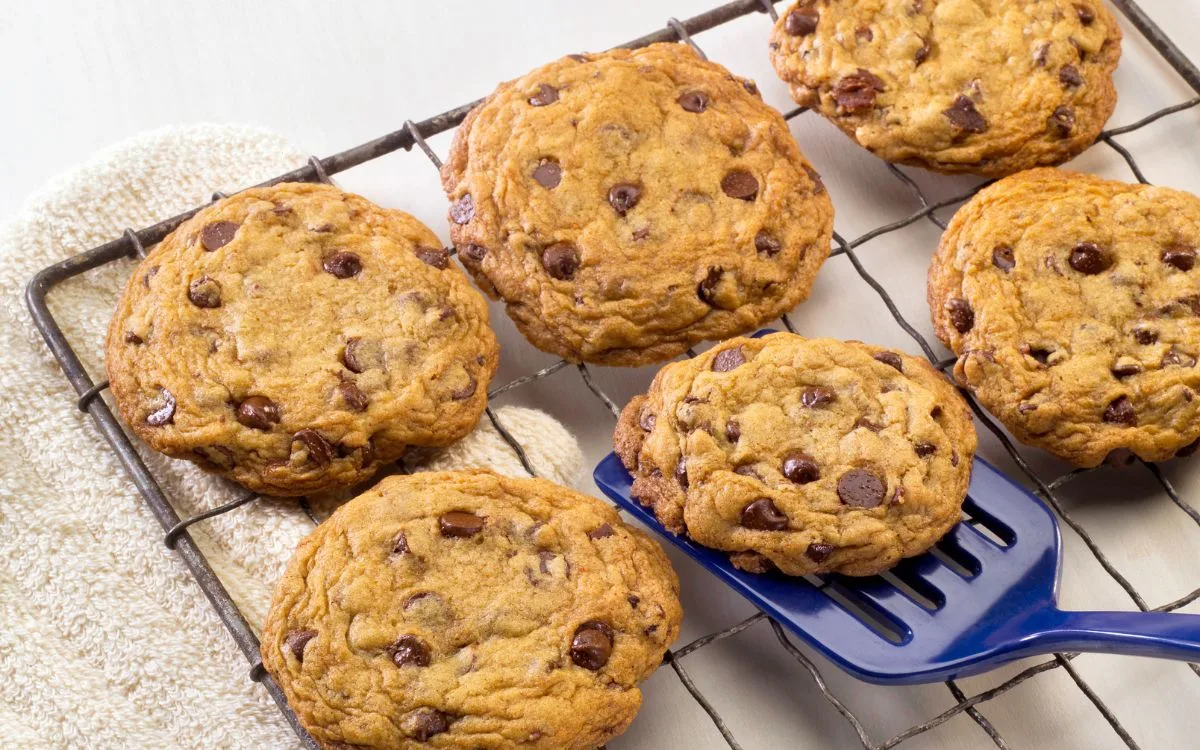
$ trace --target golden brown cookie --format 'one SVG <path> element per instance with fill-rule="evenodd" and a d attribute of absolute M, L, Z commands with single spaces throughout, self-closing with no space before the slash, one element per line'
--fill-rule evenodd
<path fill-rule="evenodd" d="M 1007 178 L 983 191 L 958 211 L 944 234 L 929 273 L 928 298 L 937 334 L 959 357 L 954 374 L 1019 439 L 1082 467 L 1095 466 L 1116 450 L 1114 460 L 1127 458 L 1130 451 L 1146 461 L 1159 461 L 1194 451 L 1200 434 L 1200 369 L 1200 269 L 1194 269 L 1200 240 L 1200 198 L 1180 191 L 1112 181 L 1055 169 L 1037 169 Z"/>
<path fill-rule="evenodd" d="M 625 731 L 641 704 L 639 684 L 657 668 L 679 629 L 678 581 L 662 549 L 644 533 L 626 526 L 607 504 L 543 480 L 511 479 L 482 470 L 391 476 L 338 510 L 299 546 L 275 592 L 262 637 L 263 664 L 281 686 L 302 724 L 324 748 L 414 749 L 419 748 L 589 750 Z"/>
<path fill-rule="evenodd" d="M 461 125 L 441 177 L 450 201 L 451 234 L 462 260 L 485 290 L 506 302 L 509 315 L 535 346 L 571 360 L 617 365 L 636 365 L 669 359 L 697 342 L 748 332 L 790 310 L 807 297 L 817 270 L 829 253 L 833 208 L 816 172 L 804 158 L 780 114 L 762 102 L 753 83 L 701 58 L 685 45 L 669 43 L 638 49 L 566 57 L 501 86 Z"/>
<path fill-rule="evenodd" d="M 157 451 L 189 460 L 258 492 L 274 495 L 298 495 L 353 485 L 402 455 L 408 445 L 444 447 L 470 432 L 486 405 L 487 385 L 497 365 L 498 351 L 485 304 L 430 230 L 403 212 L 387 210 L 328 185 L 284 184 L 249 190 L 205 208 L 156 245 L 129 280 L 108 331 L 106 364 L 116 405 L 129 428 Z"/>
<path fill-rule="evenodd" d="M 866 0 L 801 0 L 778 20 L 770 41 L 772 63 L 798 103 L 815 109 L 866 148 L 887 161 L 917 165 L 938 171 L 1000 176 L 1037 166 L 1060 164 L 1093 144 L 1117 102 L 1111 75 L 1119 62 L 1122 31 L 1100 0 Z"/>
<path fill-rule="evenodd" d="M 740 338 L 723 343 L 692 359 L 666 365 L 656 376 L 647 395 L 634 398 L 623 411 L 614 438 L 617 453 L 634 476 L 632 496 L 651 508 L 664 526 L 703 545 L 730 552 L 734 565 L 758 573 L 774 568 L 791 575 L 830 572 L 871 575 L 929 548 L 959 520 L 977 440 L 969 409 L 954 387 L 925 360 L 854 341 L 806 338 L 783 332 L 757 339 Z"/>

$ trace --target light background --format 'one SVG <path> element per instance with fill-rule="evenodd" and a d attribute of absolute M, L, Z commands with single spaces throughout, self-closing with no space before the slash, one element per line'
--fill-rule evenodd
<path fill-rule="evenodd" d="M 134 133 L 163 125 L 204 121 L 257 123 L 281 132 L 316 155 L 327 155 L 485 94 L 498 82 L 567 52 L 602 49 L 717 5 L 720 0 L 354 2 L 208 0 L 189 4 L 148 0 L 98 3 L 0 1 L 0 215 L 11 214 L 30 190 L 98 148 Z M 857 739 L 798 666 L 785 655 L 762 624 L 687 658 L 686 666 L 746 748 L 857 747 Z M 1158 492 L 1144 469 L 1107 471 L 1067 486 L 1062 494 L 1068 507 L 1153 607 L 1200 587 L 1200 530 Z M 1181 664 L 1089 655 L 1074 662 L 1142 748 L 1194 748 L 1200 733 L 1200 678 Z M 1058 668 L 980 707 L 1013 748 L 1118 748 L 1124 745 L 1066 673 Z M 792 130 L 825 179 L 837 207 L 837 229 L 847 238 L 916 210 L 914 200 L 883 166 L 814 115 L 794 119 Z M 861 339 L 917 351 L 843 257 L 830 261 L 819 276 L 812 299 L 791 316 L 802 333 Z M 616 748 L 722 748 L 722 740 L 670 671 L 662 669 L 647 685 L 644 712 Z M 417 215 L 445 237 L 445 205 L 434 171 L 421 154 L 400 152 L 337 177 L 342 186 Z M 826 680 L 879 741 L 954 704 L 944 685 L 883 689 L 857 682 L 817 658 Z M 903 313 L 930 335 L 923 276 L 938 230 L 922 222 L 860 248 L 863 261 L 894 293 Z M 1193 110 L 1121 139 L 1156 183 L 1200 192 L 1200 111 Z M 1117 81 L 1120 101 L 1110 125 L 1122 125 L 1193 95 L 1129 26 Z M 547 409 L 577 432 L 592 463 L 606 451 L 613 421 L 570 369 L 502 398 Z M 784 110 L 791 104 L 766 60 L 767 17 L 756 14 L 696 38 L 713 59 L 758 81 L 767 101 Z M 681 643 L 747 617 L 752 608 L 673 552 L 684 583 L 687 616 Z M 1067 607 L 1130 609 L 1133 605 L 1072 533 L 1065 529 L 1064 603 Z M 1182 0 L 1143 0 L 1143 5 L 1194 59 L 1200 60 L 1200 5 Z M 990 741 L 969 717 L 963 715 L 902 745 L 906 748 L 989 747 Z M 526 345 L 497 308 L 493 313 L 505 348 L 500 383 L 554 361 Z M 653 370 L 597 370 L 598 383 L 620 403 L 645 387 Z M 1117 155 L 1101 145 L 1074 162 L 1074 167 L 1119 179 L 1133 179 Z M 1200 463 L 1165 467 L 1186 497 L 1200 498 Z M 912 172 L 933 198 L 954 195 L 972 182 Z M 1027 665 L 1019 664 L 961 682 L 968 696 L 994 686 Z M 1065 467 L 1027 450 L 1044 479 L 1057 476 Z M 994 441 L 985 436 L 981 452 L 1017 476 Z M 431 139 L 434 150 L 445 154 L 448 137 Z"/>

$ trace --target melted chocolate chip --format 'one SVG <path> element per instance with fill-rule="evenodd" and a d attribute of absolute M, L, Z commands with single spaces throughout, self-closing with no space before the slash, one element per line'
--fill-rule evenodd
<path fill-rule="evenodd" d="M 713 359 L 711 368 L 715 372 L 728 372 L 733 370 L 745 363 L 746 359 L 741 345 L 720 351 Z"/>
<path fill-rule="evenodd" d="M 608 192 L 607 199 L 609 203 L 619 216 L 623 217 L 639 203 L 641 192 L 640 185 L 633 183 L 619 183 L 612 186 Z"/>
<path fill-rule="evenodd" d="M 988 128 L 986 120 L 978 110 L 973 100 L 964 95 L 959 95 L 954 101 L 953 106 L 943 111 L 943 114 L 957 130 L 967 133 L 984 133 Z"/>
<path fill-rule="evenodd" d="M 946 307 L 952 325 L 958 332 L 964 334 L 968 332 L 974 327 L 975 319 L 974 311 L 969 303 L 963 299 L 955 298 L 948 301 Z"/>
<path fill-rule="evenodd" d="M 467 244 L 462 250 L 463 256 L 469 260 L 476 262 L 481 262 L 487 253 L 486 248 L 475 244 Z"/>
<path fill-rule="evenodd" d="M 820 478 L 820 468 L 812 457 L 802 452 L 797 451 L 787 455 L 782 462 L 781 472 L 787 479 L 796 484 L 805 484 L 813 482 Z"/>
<path fill-rule="evenodd" d="M 759 188 L 758 180 L 748 170 L 732 170 L 722 179 L 721 184 L 722 191 L 728 196 L 735 199 L 747 201 L 755 201 Z"/>
<path fill-rule="evenodd" d="M 1012 247 L 1007 245 L 998 245 L 993 249 L 992 260 L 994 266 L 1006 272 L 1010 271 L 1015 265 L 1015 255 Z"/>
<path fill-rule="evenodd" d="M 284 647 L 293 654 L 297 661 L 303 662 L 305 648 L 309 642 L 315 638 L 318 634 L 316 630 L 297 630 L 289 633 L 286 637 L 284 643 Z"/>
<path fill-rule="evenodd" d="M 349 380 L 343 380 L 337 385 L 336 389 L 346 406 L 353 411 L 362 412 L 366 410 L 369 404 L 369 401 L 365 394 L 359 389 L 355 383 Z"/>
<path fill-rule="evenodd" d="M 757 253 L 765 257 L 774 257 L 778 255 L 782 248 L 781 242 L 765 230 L 760 230 L 755 237 L 755 248 Z"/>
<path fill-rule="evenodd" d="M 698 284 L 697 290 L 697 294 L 701 300 L 710 305 L 714 305 L 715 292 L 723 274 L 723 269 L 719 267 L 709 267 L 705 279 Z"/>
<path fill-rule="evenodd" d="M 278 407 L 272 400 L 264 396 L 254 395 L 241 401 L 237 406 L 235 414 L 236 419 L 241 425 L 260 430 L 269 430 L 271 425 L 280 421 L 280 415 Z"/>
<path fill-rule="evenodd" d="M 159 271 L 159 266 L 152 266 L 145 274 L 142 279 L 143 286 L 148 289 L 150 288 L 150 283 L 152 279 Z"/>
<path fill-rule="evenodd" d="M 393 543 L 392 554 L 400 555 L 410 553 L 410 549 L 408 543 L 406 535 L 402 532 L 397 534 L 397 535 Z"/>
<path fill-rule="evenodd" d="M 129 331 L 124 334 L 123 339 L 125 343 L 136 345 L 140 345 L 144 343 L 144 340 L 138 335 L 131 331 Z"/>
<path fill-rule="evenodd" d="M 916 66 L 918 67 L 926 61 L 931 51 L 931 43 L 927 40 L 923 40 L 923 44 L 921 48 L 919 48 L 915 54 L 914 58 Z"/>
<path fill-rule="evenodd" d="M 414 254 L 423 262 L 437 269 L 446 269 L 449 264 L 449 254 L 446 249 L 425 247 L 417 247 Z"/>
<path fill-rule="evenodd" d="M 597 671 L 603 668 L 608 662 L 612 654 L 614 637 L 613 631 L 607 624 L 597 621 L 587 621 L 580 625 L 575 632 L 569 650 L 572 661 L 579 666 L 592 671 Z"/>
<path fill-rule="evenodd" d="M 676 466 L 674 472 L 675 478 L 683 489 L 687 489 L 689 486 L 686 463 L 686 457 L 681 457 Z"/>
<path fill-rule="evenodd" d="M 419 638 L 413 635 L 403 635 L 391 646 L 389 650 L 392 661 L 398 667 L 408 666 L 427 667 L 431 661 L 431 651 L 428 645 Z"/>
<path fill-rule="evenodd" d="M 355 373 L 362 373 L 369 369 L 382 369 L 384 362 L 384 353 L 379 343 L 373 340 L 368 341 L 358 337 L 352 337 L 347 340 L 342 357 L 343 364 L 351 371 Z"/>
<path fill-rule="evenodd" d="M 1134 360 L 1122 361 L 1120 360 L 1112 367 L 1111 372 L 1114 377 L 1121 379 L 1141 373 L 1143 370 L 1141 364 Z"/>
<path fill-rule="evenodd" d="M 237 223 L 229 221 L 220 221 L 206 224 L 201 232 L 201 243 L 205 251 L 214 251 L 226 245 L 233 240 L 239 227 Z"/>
<path fill-rule="evenodd" d="M 452 392 L 451 397 L 455 400 L 464 400 L 474 395 L 477 389 L 477 381 L 474 375 L 468 373 L 468 382 L 465 386 Z"/>
<path fill-rule="evenodd" d="M 172 423 L 174 414 L 176 410 L 176 399 L 170 391 L 164 388 L 160 388 L 160 396 L 163 404 L 146 416 L 145 420 L 149 426 L 162 426 Z"/>
<path fill-rule="evenodd" d="M 412 716 L 412 738 L 420 742 L 426 742 L 433 737 L 449 730 L 450 726 L 450 716 L 440 711 L 429 709 L 423 709 Z"/>
<path fill-rule="evenodd" d="M 883 351 L 873 355 L 873 359 L 892 367 L 898 371 L 903 372 L 903 365 L 901 357 L 896 353 L 888 351 Z"/>
<path fill-rule="evenodd" d="M 838 497 L 843 504 L 853 507 L 864 508 L 873 508 L 881 504 L 884 498 L 885 488 L 883 481 L 871 472 L 863 469 L 852 469 L 841 476 L 838 481 L 837 489 Z"/>
<path fill-rule="evenodd" d="M 551 190 L 555 188 L 560 184 L 562 176 L 562 171 L 560 166 L 556 161 L 546 159 L 541 161 L 533 171 L 533 177 L 535 181 L 543 187 Z"/>
<path fill-rule="evenodd" d="M 1104 422 L 1130 427 L 1136 426 L 1138 421 L 1134 408 L 1126 396 L 1120 396 L 1109 404 L 1102 417 Z"/>
<path fill-rule="evenodd" d="M 1072 251 L 1068 259 L 1068 263 L 1074 270 L 1087 275 L 1093 275 L 1101 273 L 1111 267 L 1112 261 L 1095 243 L 1085 242 L 1076 246 Z"/>
<path fill-rule="evenodd" d="M 1067 137 L 1072 133 L 1076 122 L 1076 118 L 1073 108 L 1066 106 L 1057 107 L 1049 119 L 1049 123 L 1054 130 L 1062 137 Z"/>
<path fill-rule="evenodd" d="M 725 435 L 727 440 L 732 443 L 737 443 L 741 436 L 740 424 L 736 420 L 730 419 L 726 422 L 725 431 Z"/>
<path fill-rule="evenodd" d="M 872 29 L 867 26 L 861 26 L 855 30 L 855 40 L 863 44 L 874 40 L 874 36 Z"/>
<path fill-rule="evenodd" d="M 742 526 L 749 529 L 765 531 L 778 531 L 787 530 L 789 523 L 788 517 L 778 509 L 770 498 L 760 498 L 748 504 L 742 511 L 740 515 L 740 522 Z"/>
<path fill-rule="evenodd" d="M 451 511 L 441 515 L 439 519 L 439 526 L 442 536 L 449 538 L 466 538 L 474 536 L 484 529 L 485 520 L 476 514 L 464 511 Z"/>
<path fill-rule="evenodd" d="M 212 309 L 221 307 L 221 284 L 216 280 L 208 276 L 203 276 L 189 283 L 188 300 L 194 305 L 200 308 Z"/>
<path fill-rule="evenodd" d="M 914 450 L 917 456 L 923 458 L 933 455 L 937 451 L 937 447 L 930 443 L 918 443 L 914 445 Z"/>
<path fill-rule="evenodd" d="M 786 17 L 784 23 L 784 30 L 791 36 L 806 36 L 815 32 L 819 21 L 819 13 L 813 8 L 794 8 Z"/>
<path fill-rule="evenodd" d="M 1078 17 L 1082 25 L 1089 26 L 1095 21 L 1095 14 L 1092 8 L 1080 3 L 1074 5 Z"/>
<path fill-rule="evenodd" d="M 586 533 L 589 539 L 596 540 L 612 536 L 614 532 L 610 524 L 606 523 Z"/>
<path fill-rule="evenodd" d="M 826 406 L 834 402 L 837 398 L 837 393 L 828 388 L 820 386 L 811 386 L 806 388 L 801 392 L 800 401 L 801 405 L 808 408 L 817 408 Z"/>
<path fill-rule="evenodd" d="M 649 432 L 653 430 L 656 423 L 656 415 L 644 408 L 639 415 L 639 425 L 644 431 Z"/>
<path fill-rule="evenodd" d="M 1162 367 L 1174 366 L 1191 367 L 1195 366 L 1197 361 L 1196 357 L 1182 350 L 1175 346 L 1171 346 L 1163 356 L 1161 362 Z"/>
<path fill-rule="evenodd" d="M 1179 244 L 1175 244 L 1163 251 L 1161 258 L 1163 262 L 1181 271 L 1189 271 L 1194 267 L 1197 253 L 1195 248 L 1190 247 Z"/>
<path fill-rule="evenodd" d="M 314 429 L 303 429 L 293 435 L 293 441 L 301 443 L 307 451 L 309 461 L 320 466 L 328 465 L 333 458 L 334 450 L 330 442 Z"/>
<path fill-rule="evenodd" d="M 1158 333 L 1154 330 L 1146 327 L 1138 326 L 1133 329 L 1133 336 L 1137 343 L 1143 345 L 1150 345 L 1157 342 L 1158 338 Z"/>
<path fill-rule="evenodd" d="M 854 427 L 857 428 L 869 429 L 870 431 L 878 433 L 883 429 L 882 425 L 876 423 L 865 417 L 861 417 L 855 420 Z"/>
<path fill-rule="evenodd" d="M 710 102 L 709 96 L 705 92 L 698 90 L 690 90 L 680 95 L 677 100 L 679 105 L 686 111 L 693 113 L 701 113 L 706 110 Z"/>
<path fill-rule="evenodd" d="M 527 99 L 529 104 L 536 107 L 546 106 L 559 100 L 559 90 L 555 87 L 544 83 L 539 85 L 537 92 Z"/>
<path fill-rule="evenodd" d="M 824 194 L 826 190 L 825 186 L 818 172 L 809 165 L 805 164 L 804 169 L 807 175 L 814 184 L 814 194 Z"/>
<path fill-rule="evenodd" d="M 469 194 L 465 194 L 457 201 L 451 204 L 449 211 L 450 219 L 460 226 L 468 223 L 474 218 L 475 208 L 472 196 Z"/>
<path fill-rule="evenodd" d="M 361 260 L 357 254 L 349 252 L 338 252 L 326 259 L 322 264 L 325 271 L 339 279 L 346 279 L 356 276 L 362 271 L 363 265 Z"/>
<path fill-rule="evenodd" d="M 832 544 L 821 542 L 814 542 L 809 544 L 804 554 L 814 562 L 819 563 L 824 562 L 831 555 L 835 548 Z"/>
<path fill-rule="evenodd" d="M 1066 65 L 1060 71 L 1059 77 L 1061 84 L 1068 88 L 1076 88 L 1083 85 L 1084 81 L 1077 68 L 1072 65 Z"/>
<path fill-rule="evenodd" d="M 831 94 L 841 114 L 857 114 L 873 108 L 878 93 L 884 91 L 884 85 L 881 79 L 864 69 L 860 68 L 857 73 L 843 77 L 832 87 Z"/>
<path fill-rule="evenodd" d="M 569 281 L 573 279 L 580 264 L 580 258 L 578 250 L 575 245 L 569 242 L 557 242 L 543 249 L 541 257 L 542 265 L 550 276 L 558 280 Z"/>

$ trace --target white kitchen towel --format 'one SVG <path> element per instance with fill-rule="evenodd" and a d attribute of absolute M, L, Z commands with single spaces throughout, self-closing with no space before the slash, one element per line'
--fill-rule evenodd
<path fill-rule="evenodd" d="M 162 531 L 87 415 L 75 409 L 75 396 L 33 325 L 21 294 L 25 284 L 40 268 L 116 237 L 127 227 L 146 226 L 208 200 L 213 190 L 232 192 L 303 164 L 306 155 L 277 135 L 247 127 L 202 125 L 163 130 L 140 136 L 101 153 L 30 198 L 21 213 L 0 226 L 0 737 L 6 747 L 71 748 L 283 748 L 300 746 L 264 689 L 248 679 L 248 666 L 181 562 L 161 544 Z M 262 500 L 199 525 L 193 534 L 254 627 L 266 612 L 271 586 L 296 543 L 313 525 L 295 502 Z M 119 261 L 72 279 L 50 293 L 51 306 L 68 338 L 96 380 L 103 378 L 102 341 L 121 283 L 133 269 L 133 261 Z M 501 408 L 498 417 L 524 446 L 540 475 L 573 485 L 583 462 L 577 443 L 558 422 L 535 409 Z M 237 489 L 190 466 L 143 451 L 143 456 L 184 517 L 236 497 Z M 429 462 L 438 468 L 484 464 L 513 475 L 524 474 L 514 455 L 485 418 L 474 434 Z"/>

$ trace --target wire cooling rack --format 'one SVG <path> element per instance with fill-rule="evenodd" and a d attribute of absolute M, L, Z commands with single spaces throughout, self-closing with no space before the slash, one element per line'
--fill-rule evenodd
<path fill-rule="evenodd" d="M 138 231 L 129 229 L 119 238 L 42 270 L 29 282 L 25 296 L 34 321 L 79 397 L 77 406 L 92 417 L 101 435 L 108 441 L 166 533 L 162 541 L 182 558 L 252 667 L 249 676 L 264 685 L 306 748 L 318 747 L 299 724 L 276 683 L 262 668 L 257 638 L 188 532 L 189 526 L 253 502 L 260 496 L 252 493 L 186 519 L 180 518 L 100 395 L 109 386 L 107 381 L 95 382 L 87 372 L 46 305 L 47 294 L 57 284 L 111 262 L 144 256 L 148 249 L 203 207 L 198 208 Z M 865 750 L 887 750 L 966 712 L 999 749 L 1010 746 L 981 711 L 981 706 L 1043 672 L 1062 668 L 1128 748 L 1140 748 L 1109 707 L 1071 664 L 1077 654 L 1063 653 L 1029 667 L 991 689 L 968 696 L 953 679 L 944 683 L 957 703 L 936 716 L 881 741 L 872 738 L 861 720 L 830 690 L 815 664 L 791 642 L 781 626 L 761 611 L 731 626 L 704 636 L 666 653 L 664 659 L 731 748 L 740 750 L 741 745 L 707 697 L 698 688 L 682 664 L 687 655 L 766 621 L 782 648 L 808 672 L 826 700 L 850 724 Z M 332 175 L 398 150 L 418 147 L 437 168 L 442 163 L 424 139 L 456 127 L 478 100 L 416 123 L 408 120 L 400 130 L 323 159 L 311 157 L 305 166 L 270 180 L 265 185 L 288 181 L 329 182 Z M 875 228 L 850 241 L 835 233 L 831 257 L 845 255 L 861 279 L 878 294 L 896 322 L 942 371 L 952 366 L 955 359 L 941 360 L 926 339 L 905 319 L 887 290 L 865 268 L 855 251 L 869 242 L 924 220 L 946 229 L 936 212 L 965 202 L 988 183 L 943 201 L 930 202 L 916 182 L 891 164 L 888 168 L 921 207 L 906 218 Z M 964 392 L 977 418 L 990 431 L 1056 514 L 1077 534 L 1100 565 L 1141 611 L 1174 611 L 1200 598 L 1200 587 L 1175 601 L 1152 607 L 1110 560 L 1087 530 L 1065 510 L 1055 490 L 1094 469 L 1075 470 L 1046 482 L 1038 476 L 1001 428 Z M 683 21 L 671 18 L 663 28 L 621 46 L 638 47 L 658 42 L 684 42 L 707 58 L 691 36 L 755 12 L 778 18 L 774 0 L 735 0 Z M 1110 0 L 1193 89 L 1200 94 L 1200 72 L 1132 0 Z M 1121 156 L 1139 183 L 1148 182 L 1132 153 L 1115 139 L 1168 116 L 1200 106 L 1200 96 L 1157 111 L 1132 124 L 1104 131 L 1097 140 Z M 566 369 L 575 368 L 585 386 L 616 418 L 620 407 L 597 386 L 587 365 L 561 361 L 490 390 L 488 400 Z M 1200 527 L 1200 512 L 1185 501 L 1155 464 L 1141 463 L 1175 505 Z M 486 415 L 529 474 L 536 474 L 524 450 L 489 405 Z M 788 121 L 803 114 L 806 108 L 794 108 L 783 115 Z M 786 314 L 780 323 L 795 332 Z M 1200 665 L 1189 666 L 1200 677 Z"/>

